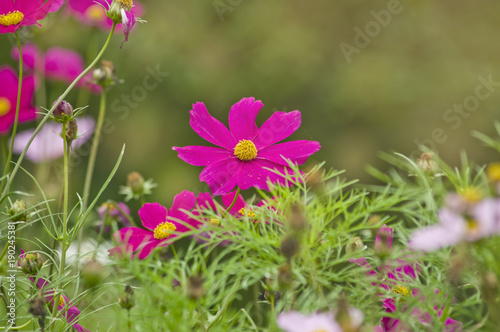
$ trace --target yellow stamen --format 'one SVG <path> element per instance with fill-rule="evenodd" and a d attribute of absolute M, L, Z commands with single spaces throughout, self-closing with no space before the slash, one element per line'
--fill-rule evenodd
<path fill-rule="evenodd" d="M 256 215 L 251 209 L 245 208 L 241 208 L 238 212 L 243 216 L 247 216 L 251 218 L 255 218 L 256 216 Z"/>
<path fill-rule="evenodd" d="M 476 220 L 472 219 L 467 219 L 466 224 L 466 231 L 468 234 L 473 236 L 478 234 L 479 232 L 479 224 Z"/>
<path fill-rule="evenodd" d="M 475 203 L 481 200 L 483 196 L 481 192 L 478 188 L 474 187 L 469 187 L 462 189 L 459 193 L 463 198 L 466 201 L 470 203 Z"/>
<path fill-rule="evenodd" d="M 127 9 L 125 10 L 130 11 L 133 6 L 133 0 L 118 0 L 118 2 L 122 8 Z"/>
<path fill-rule="evenodd" d="M 10 101 L 6 98 L 4 97 L 0 97 L 0 116 L 2 116 L 8 113 L 11 109 L 11 105 Z"/>
<path fill-rule="evenodd" d="M 209 221 L 210 224 L 214 226 L 218 226 L 220 222 L 220 220 L 216 218 L 211 218 Z"/>
<path fill-rule="evenodd" d="M 161 223 L 155 228 L 154 233 L 154 238 L 158 240 L 162 240 L 169 237 L 171 235 L 172 235 L 174 231 L 175 233 L 176 227 L 173 223 L 169 222 L 165 222 Z"/>
<path fill-rule="evenodd" d="M 255 159 L 257 156 L 257 149 L 255 145 L 252 141 L 246 140 L 240 140 L 238 144 L 235 146 L 234 151 L 234 155 L 239 159 L 243 161 L 249 161 Z"/>
<path fill-rule="evenodd" d="M 486 171 L 487 176 L 490 182 L 500 182 L 500 162 L 495 162 L 497 163 L 490 163 L 487 168 Z"/>
<path fill-rule="evenodd" d="M 392 292 L 403 296 L 404 297 L 409 297 L 410 295 L 410 290 L 406 287 L 399 284 L 397 285 L 392 290 Z"/>
<path fill-rule="evenodd" d="M 60 307 L 64 307 L 66 304 L 65 300 L 64 300 L 63 296 L 60 296 L 59 299 L 59 305 Z"/>
<path fill-rule="evenodd" d="M 85 12 L 85 16 L 92 21 L 97 22 L 99 22 L 103 20 L 107 17 L 106 14 L 105 10 L 102 6 L 97 4 L 92 4 L 94 5 L 89 6 Z"/>
<path fill-rule="evenodd" d="M 0 15 L 0 24 L 4 26 L 8 26 L 15 25 L 19 24 L 23 19 L 24 18 L 24 14 L 19 11 L 15 10 L 15 11 L 7 13 L 7 14 Z"/>

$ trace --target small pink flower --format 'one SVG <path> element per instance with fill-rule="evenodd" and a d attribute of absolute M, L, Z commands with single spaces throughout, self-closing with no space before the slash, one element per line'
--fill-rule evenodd
<path fill-rule="evenodd" d="M 65 317 L 67 321 L 76 331 L 81 332 L 90 332 L 89 330 L 81 326 L 78 322 L 78 316 L 82 313 L 79 309 L 71 303 L 70 299 L 63 295 L 58 295 L 58 306 L 57 310 Z M 45 291 L 44 297 L 50 309 L 52 309 L 54 303 L 55 291 L 51 289 L 44 290 L 49 283 L 49 282 L 41 277 L 36 277 L 36 285 L 42 292 Z M 19 255 L 18 266 L 20 260 L 27 256 L 23 249 L 21 249 L 21 254 Z M 30 276 L 29 279 L 32 283 L 35 283 L 35 278 Z"/>
<path fill-rule="evenodd" d="M 109 9 L 109 5 L 107 1 L 103 0 L 69 0 L 68 4 L 69 12 L 77 18 L 78 20 L 87 25 L 94 26 L 109 31 L 113 25 L 113 21 L 108 17 L 107 12 Z M 136 17 L 141 17 L 144 11 L 144 7 L 136 1 L 130 10 L 130 11 L 123 10 L 121 14 L 123 22 L 118 24 L 116 30 L 124 33 L 125 38 L 122 43 L 128 40 L 128 36 L 136 21 Z"/>
<path fill-rule="evenodd" d="M 2 0 L 0 3 L 0 33 L 14 33 L 23 26 L 35 25 L 42 26 L 37 22 L 43 19 L 48 13 L 57 11 L 63 5 L 63 0 Z"/>
<path fill-rule="evenodd" d="M 35 163 L 39 163 L 57 159 L 64 155 L 64 142 L 61 136 L 62 124 L 51 122 L 45 124 L 32 142 L 26 153 L 26 158 Z M 87 142 L 91 137 L 95 126 L 95 122 L 93 118 L 89 116 L 79 118 L 75 118 L 78 126 L 77 138 L 72 142 L 71 147 L 73 151 L 77 149 Z M 34 132 L 34 128 L 18 133 L 14 142 L 13 151 L 18 154 L 21 154 L 28 142 Z"/>
<path fill-rule="evenodd" d="M 204 104 L 199 102 L 195 104 L 190 112 L 191 117 L 190 124 L 194 131 L 203 138 L 219 147 L 194 146 L 180 147 L 172 147 L 178 154 L 179 158 L 192 165 L 205 167 L 200 175 L 200 180 L 208 184 L 213 195 L 219 195 L 231 192 L 236 185 L 243 190 L 253 187 L 261 189 L 268 189 L 267 181 L 284 185 L 289 185 L 284 178 L 268 169 L 280 171 L 283 175 L 292 173 L 285 158 L 298 165 L 303 164 L 308 157 L 320 149 L 319 142 L 302 140 L 276 144 L 291 135 L 299 128 L 301 121 L 301 115 L 299 111 L 287 112 L 275 112 L 259 129 L 255 123 L 256 117 L 263 105 L 261 101 L 257 101 L 252 97 L 243 99 L 232 107 L 229 114 L 229 122 L 230 130 L 223 124 L 209 114 Z"/>
<path fill-rule="evenodd" d="M 428 251 L 432 251 L 457 244 L 462 241 L 472 242 L 496 234 L 500 233 L 500 199 L 487 198 L 464 209 L 460 208 L 458 211 L 448 207 L 441 209 L 438 213 L 439 224 L 429 226 L 415 231 L 410 238 L 410 247 L 417 250 Z"/>
<path fill-rule="evenodd" d="M 114 234 L 116 241 L 122 244 L 120 246 L 110 249 L 110 254 L 115 255 L 121 255 L 136 252 L 134 256 L 144 260 L 155 248 L 170 245 L 173 241 L 177 234 L 189 231 L 200 226 L 200 222 L 189 217 L 183 210 L 187 211 L 193 209 L 196 203 L 196 199 L 194 193 L 188 191 L 184 191 L 175 196 L 173 204 L 170 210 L 158 203 L 145 203 L 138 213 L 142 223 L 146 230 L 135 227 L 126 227 Z"/>
<path fill-rule="evenodd" d="M 319 332 L 317 331 L 326 332 L 342 332 L 343 330 L 340 324 L 336 322 L 332 313 L 314 313 L 306 315 L 296 311 L 280 313 L 277 318 L 277 326 L 287 332 Z M 362 323 L 363 315 L 358 309 L 350 308 L 349 310 L 349 314 L 352 320 L 352 327 L 357 328 Z"/>
<path fill-rule="evenodd" d="M 0 67 L 0 135 L 6 135 L 14 123 L 15 119 L 18 91 L 19 80 L 14 70 L 9 67 Z M 18 122 L 28 122 L 36 119 L 36 110 L 32 103 L 34 95 L 34 80 L 33 76 L 28 76 L 23 79 Z"/>
<path fill-rule="evenodd" d="M 417 282 L 420 271 L 420 267 L 415 263 L 409 263 L 399 258 L 394 267 L 391 261 L 384 265 L 378 267 L 378 271 L 374 270 L 365 258 L 348 260 L 366 269 L 366 275 L 380 279 L 381 281 L 372 283 L 375 287 L 380 287 L 387 291 L 394 293 L 395 297 L 383 297 L 383 307 L 386 312 L 392 313 L 397 312 L 396 300 L 411 296 L 417 297 L 422 301 L 426 301 L 425 297 L 419 295 L 418 289 L 411 289 L 409 284 Z M 384 225 L 377 234 L 375 241 L 375 249 L 380 250 L 384 248 L 389 251 L 392 247 L 393 235 L 393 229 Z M 382 327 L 384 332 L 395 332 L 410 331 L 401 320 L 384 316 L 382 320 Z M 449 318 L 445 322 L 445 332 L 453 332 L 462 330 L 462 323 Z M 411 311 L 412 316 L 416 317 L 423 323 L 430 324 L 431 318 L 428 313 L 423 313 L 416 308 Z M 442 313 L 437 307 L 433 307 L 440 317 Z"/>

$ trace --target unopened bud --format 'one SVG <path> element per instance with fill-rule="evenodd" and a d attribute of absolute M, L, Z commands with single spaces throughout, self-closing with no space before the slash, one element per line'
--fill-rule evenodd
<path fill-rule="evenodd" d="M 127 175 L 127 186 L 131 189 L 133 193 L 137 195 L 141 195 L 143 193 L 144 189 L 144 179 L 140 173 L 136 172 L 132 172 Z"/>
<path fill-rule="evenodd" d="M 105 89 L 119 82 L 119 81 L 116 75 L 116 71 L 114 66 L 112 62 L 108 61 L 102 60 L 100 66 L 95 69 L 92 74 L 93 80 L 94 78 L 94 83 L 100 85 L 104 89 Z"/>
<path fill-rule="evenodd" d="M 115 23 L 122 23 L 122 9 L 126 11 L 130 12 L 133 6 L 133 1 L 131 0 L 113 0 L 107 13 L 108 17 Z"/>
<path fill-rule="evenodd" d="M 197 299 L 202 298 L 205 292 L 203 286 L 204 280 L 201 276 L 197 275 L 199 276 L 192 276 L 188 279 L 187 290 L 187 296 L 193 299 Z"/>
<path fill-rule="evenodd" d="M 32 253 L 30 253 L 26 254 L 20 258 L 20 262 L 19 263 L 22 270 L 27 274 L 34 275 L 32 274 L 37 274 L 42 267 L 43 265 L 43 260 L 40 254 L 36 252 Z"/>
<path fill-rule="evenodd" d="M 47 313 L 45 307 L 46 302 L 43 296 L 39 295 L 34 299 L 30 300 L 30 304 L 31 304 L 27 312 L 35 317 L 38 317 L 38 322 L 42 331 L 44 331 L 45 323 L 45 318 Z"/>
<path fill-rule="evenodd" d="M 322 175 L 319 169 L 315 170 L 312 170 L 308 172 L 306 180 L 306 186 L 312 189 L 312 191 L 318 194 L 323 194 L 324 192 L 324 182 L 322 176 Z"/>
<path fill-rule="evenodd" d="M 439 168 L 436 162 L 433 158 L 433 153 L 422 153 L 417 162 L 418 167 L 423 171 L 429 175 L 434 175 L 438 172 Z"/>
<path fill-rule="evenodd" d="M 68 123 L 66 130 L 66 138 L 67 140 L 69 145 L 71 145 L 72 141 L 77 138 L 78 132 L 78 128 L 76 120 L 73 120 Z"/>
<path fill-rule="evenodd" d="M 134 305 L 135 304 L 134 299 L 134 292 L 131 286 L 130 285 L 126 285 L 124 294 L 119 298 L 119 305 L 123 308 L 127 310 L 130 310 Z"/>
<path fill-rule="evenodd" d="M 288 236 L 283 239 L 283 240 L 281 244 L 280 250 L 283 255 L 289 260 L 299 252 L 300 246 L 300 242 L 296 237 L 292 236 Z"/>
<path fill-rule="evenodd" d="M 64 100 L 63 99 L 55 109 L 53 113 L 54 118 L 64 120 L 69 119 L 73 114 L 73 108 L 71 104 Z M 55 104 L 59 101 L 57 101 L 53 103 Z"/>
<path fill-rule="evenodd" d="M 8 209 L 8 212 L 11 217 L 11 221 L 17 222 L 21 221 L 26 222 L 29 220 L 29 216 L 27 211 L 26 208 L 26 203 L 22 200 L 16 200 L 12 205 L 10 209 Z"/>
<path fill-rule="evenodd" d="M 349 255 L 350 254 L 355 252 L 364 250 L 366 247 L 362 241 L 359 237 L 353 237 L 353 238 L 350 243 L 349 242 L 346 246 L 346 251 Z"/>

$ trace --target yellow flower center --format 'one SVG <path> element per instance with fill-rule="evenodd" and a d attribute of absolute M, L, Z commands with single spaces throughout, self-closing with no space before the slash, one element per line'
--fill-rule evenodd
<path fill-rule="evenodd" d="M 24 18 L 24 14 L 19 11 L 15 10 L 15 11 L 7 13 L 7 14 L 0 15 L 0 24 L 4 26 L 8 26 L 15 25 L 19 24 L 23 19 Z"/>
<path fill-rule="evenodd" d="M 4 97 L 0 97 L 0 116 L 3 116 L 8 113 L 11 109 L 11 105 L 10 101 L 6 98 Z"/>
<path fill-rule="evenodd" d="M 130 11 L 133 6 L 133 0 L 118 0 L 118 2 L 121 6 L 123 8 L 127 10 L 128 11 Z"/>
<path fill-rule="evenodd" d="M 238 211 L 242 216 L 246 216 L 245 215 L 251 218 L 255 218 L 256 216 L 256 214 L 251 210 L 246 208 L 242 208 Z"/>
<path fill-rule="evenodd" d="M 220 220 L 216 218 L 211 218 L 209 221 L 210 224 L 214 226 L 218 226 L 220 222 Z"/>
<path fill-rule="evenodd" d="M 406 287 L 399 284 L 392 289 L 392 292 L 403 296 L 404 297 L 408 297 L 410 296 L 410 292 L 409 288 Z"/>
<path fill-rule="evenodd" d="M 59 306 L 63 307 L 67 304 L 66 303 L 64 299 L 63 296 L 60 296 L 59 299 Z"/>
<path fill-rule="evenodd" d="M 464 189 L 459 192 L 465 201 L 472 203 L 475 203 L 481 200 L 483 195 L 479 189 L 475 187 L 469 187 Z"/>
<path fill-rule="evenodd" d="M 155 228 L 154 233 L 154 238 L 158 240 L 162 240 L 169 237 L 171 235 L 172 235 L 174 231 L 175 233 L 176 227 L 173 223 L 169 222 L 162 222 Z"/>
<path fill-rule="evenodd" d="M 243 161 L 249 161 L 255 159 L 257 156 L 257 149 L 255 145 L 252 141 L 246 140 L 240 140 L 238 144 L 235 146 L 234 151 L 234 155 L 239 159 Z"/>
<path fill-rule="evenodd" d="M 92 21 L 97 22 L 99 22 L 103 20 L 106 16 L 105 10 L 102 6 L 97 4 L 92 4 L 94 5 L 89 6 L 85 12 L 85 16 Z"/>
<path fill-rule="evenodd" d="M 466 222 L 466 232 L 470 235 L 474 236 L 475 235 L 479 232 L 479 224 L 476 220 L 472 219 L 467 219 Z"/>
<path fill-rule="evenodd" d="M 500 182 L 500 163 L 498 162 L 494 163 L 490 163 L 487 168 L 486 171 L 487 176 L 490 182 Z"/>

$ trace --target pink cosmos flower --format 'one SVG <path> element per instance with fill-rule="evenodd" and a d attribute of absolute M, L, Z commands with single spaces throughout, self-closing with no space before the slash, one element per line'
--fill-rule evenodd
<path fill-rule="evenodd" d="M 63 295 L 59 295 L 58 306 L 57 310 L 65 317 L 67 321 L 76 331 L 81 332 L 90 332 L 89 330 L 81 326 L 78 322 L 78 317 L 81 312 L 78 308 L 71 303 L 70 299 Z M 45 293 L 44 297 L 50 309 L 52 309 L 54 303 L 55 291 L 52 289 L 47 289 Z M 43 291 L 49 283 L 48 281 L 40 277 L 36 277 L 36 282 L 37 288 Z M 20 260 L 24 258 L 27 255 L 22 248 L 19 257 L 18 266 Z M 30 281 L 35 284 L 35 278 L 29 277 Z"/>
<path fill-rule="evenodd" d="M 287 332 L 316 332 L 320 331 L 329 332 L 342 332 L 343 330 L 340 324 L 336 322 L 332 313 L 314 313 L 309 315 L 305 315 L 299 312 L 293 311 L 280 313 L 277 318 L 277 326 Z M 362 323 L 363 315 L 358 309 L 350 308 L 349 310 L 349 314 L 352 320 L 352 327 L 357 328 Z"/>
<path fill-rule="evenodd" d="M 61 136 L 62 124 L 50 122 L 44 125 L 32 142 L 26 153 L 26 158 L 35 163 L 39 163 L 57 159 L 64 155 L 64 142 Z M 71 146 L 73 151 L 83 145 L 91 138 L 95 125 L 95 120 L 89 116 L 78 118 L 76 118 L 78 128 L 77 137 L 72 143 Z M 13 151 L 18 154 L 21 154 L 28 142 L 34 132 L 34 128 L 18 133 L 14 142 Z"/>
<path fill-rule="evenodd" d="M 17 99 L 18 95 L 18 88 L 19 80 L 15 71 L 9 67 L 0 67 L 0 134 L 3 135 L 7 134 L 15 120 Z M 36 119 L 36 110 L 32 103 L 34 95 L 34 80 L 33 76 L 24 77 L 22 84 L 21 98 L 18 122 L 27 122 Z"/>
<path fill-rule="evenodd" d="M 198 228 L 202 223 L 189 217 L 183 210 L 191 210 L 196 205 L 196 199 L 194 193 L 188 191 L 184 191 L 175 196 L 173 204 L 170 210 L 158 203 L 145 203 L 138 213 L 142 223 L 146 230 L 135 227 L 126 227 L 114 234 L 116 241 L 122 244 L 120 246 L 110 249 L 110 254 L 115 255 L 121 255 L 136 252 L 134 256 L 140 259 L 144 259 L 157 247 L 167 246 L 172 243 L 177 234 L 189 231 L 194 228 Z"/>
<path fill-rule="evenodd" d="M 84 24 L 97 27 L 101 29 L 110 30 L 113 24 L 113 22 L 108 16 L 106 11 L 109 10 L 109 5 L 107 1 L 103 0 L 69 0 L 68 3 L 69 12 Z M 143 14 L 144 10 L 143 6 L 139 2 L 134 1 L 133 5 L 129 11 L 125 10 L 121 11 L 122 23 L 118 24 L 116 30 L 119 31 L 123 31 L 125 38 L 124 42 L 128 40 L 128 36 L 136 21 L 136 17 L 139 17 Z"/>
<path fill-rule="evenodd" d="M 130 227 L 131 225 L 128 219 L 121 211 L 122 211 L 130 216 L 130 209 L 125 203 L 121 202 L 116 203 L 120 209 L 117 208 L 114 203 L 109 202 L 105 202 L 98 208 L 98 212 L 100 220 L 97 226 L 97 231 L 99 232 L 101 227 L 105 226 L 104 232 L 107 233 L 109 232 L 111 228 L 110 224 L 110 220 L 114 220 L 120 224 L 126 227 Z"/>
<path fill-rule="evenodd" d="M 398 259 L 394 268 L 391 261 L 384 265 L 378 267 L 378 271 L 374 270 L 365 258 L 348 260 L 366 269 L 366 276 L 378 278 L 383 281 L 371 283 L 376 287 L 380 287 L 395 294 L 395 297 L 386 297 L 382 300 L 385 311 L 391 313 L 397 312 L 396 301 L 412 296 L 417 297 L 422 301 L 425 301 L 425 297 L 419 295 L 418 289 L 411 289 L 408 284 L 415 283 L 418 279 L 420 268 L 416 263 L 408 263 L 402 259 Z M 393 234 L 393 229 L 384 225 L 377 234 L 375 241 L 375 248 L 385 248 L 390 250 L 392 246 Z M 410 331 L 401 320 L 385 316 L 382 320 L 382 327 L 384 332 L 391 332 Z M 447 317 L 444 332 L 453 332 L 462 330 L 462 323 Z M 411 312 L 412 316 L 416 317 L 423 323 L 428 324 L 432 322 L 430 315 L 415 308 Z M 442 312 L 438 307 L 434 307 L 440 317 Z"/>
<path fill-rule="evenodd" d="M 83 57 L 77 52 L 73 50 L 58 47 L 54 47 L 50 49 L 43 55 L 41 51 L 33 44 L 27 44 L 22 47 L 23 61 L 27 68 L 35 71 L 35 74 L 40 74 L 49 80 L 60 81 L 70 84 L 85 70 L 85 63 Z M 78 82 L 76 86 L 89 88 L 93 93 L 99 93 L 101 90 L 100 86 L 91 83 L 93 74 L 89 73 Z M 19 52 L 17 47 L 14 47 L 11 52 L 11 57 L 19 61 Z"/>
<path fill-rule="evenodd" d="M 287 112 L 275 112 L 259 129 L 255 123 L 255 119 L 263 104 L 252 97 L 243 99 L 231 107 L 229 115 L 229 124 L 230 130 L 223 124 L 209 114 L 204 104 L 199 102 L 195 104 L 190 112 L 191 117 L 190 124 L 194 131 L 203 138 L 219 147 L 194 146 L 180 147 L 172 147 L 178 154 L 179 158 L 192 165 L 205 167 L 200 175 L 200 180 L 208 184 L 213 195 L 220 195 L 230 192 L 236 186 L 243 190 L 253 187 L 268 190 L 267 180 L 283 185 L 289 185 L 284 178 L 266 168 L 280 171 L 283 175 L 292 173 L 285 158 L 298 165 L 303 164 L 308 157 L 320 149 L 319 143 L 314 141 L 300 140 L 276 144 L 291 135 L 299 128 L 301 121 L 301 115 L 299 111 Z"/>
<path fill-rule="evenodd" d="M 0 3 L 0 33 L 13 33 L 23 26 L 36 25 L 41 26 L 37 21 L 42 20 L 48 13 L 57 11 L 63 5 L 63 0 L 2 0 Z"/>
<path fill-rule="evenodd" d="M 425 251 L 432 251 L 457 244 L 462 241 L 467 241 L 472 242 L 496 234 L 500 232 L 500 199 L 487 198 L 471 206 L 464 210 L 454 210 L 448 207 L 441 209 L 438 213 L 439 224 L 434 225 L 417 230 L 410 236 L 410 246 L 414 249 Z"/>

